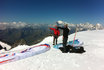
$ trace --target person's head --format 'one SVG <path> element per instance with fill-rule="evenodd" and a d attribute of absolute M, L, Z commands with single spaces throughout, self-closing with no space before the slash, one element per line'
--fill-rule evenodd
<path fill-rule="evenodd" d="M 64 27 L 67 28 L 68 26 L 68 24 L 65 24 Z"/>

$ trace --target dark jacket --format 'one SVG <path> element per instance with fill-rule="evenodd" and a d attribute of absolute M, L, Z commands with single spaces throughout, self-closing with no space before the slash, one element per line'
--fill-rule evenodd
<path fill-rule="evenodd" d="M 68 37 L 69 31 L 70 30 L 66 27 L 67 28 L 58 27 L 58 28 L 63 30 L 63 37 Z"/>

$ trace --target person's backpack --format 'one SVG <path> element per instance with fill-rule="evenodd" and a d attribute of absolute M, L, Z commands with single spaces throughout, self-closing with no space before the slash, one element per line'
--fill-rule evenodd
<path fill-rule="evenodd" d="M 66 47 L 69 47 L 69 52 L 72 53 L 84 53 L 85 51 L 83 46 L 79 46 L 75 47 L 69 45 Z"/>

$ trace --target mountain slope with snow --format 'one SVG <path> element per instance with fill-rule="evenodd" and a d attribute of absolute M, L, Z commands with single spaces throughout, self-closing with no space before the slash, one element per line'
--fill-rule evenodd
<path fill-rule="evenodd" d="M 100 30 L 96 31 L 97 30 L 93 31 L 88 31 L 78 32 L 76 38 L 77 38 L 84 42 L 84 45 L 83 45 L 86 51 L 86 52 L 82 54 L 70 53 L 61 53 L 61 51 L 53 48 L 52 42 L 53 38 L 54 37 L 49 37 L 45 38 L 41 43 L 38 44 L 42 44 L 46 43 L 50 44 L 51 48 L 48 52 L 38 55 L 24 59 L 17 61 L 0 65 L 0 70 L 103 70 L 104 68 L 104 53 L 103 55 L 104 51 L 104 30 Z M 19 46 L 13 49 L 13 51 L 21 49 L 21 47 L 23 48 L 27 48 L 31 46 L 27 46 L 25 45 L 23 46 Z M 74 34 L 72 34 L 70 35 L 68 40 L 73 40 Z M 61 43 L 62 41 L 62 36 L 60 36 L 58 40 L 58 43 Z M 34 46 L 33 44 L 32 46 Z"/>
<path fill-rule="evenodd" d="M 5 43 L 0 41 L 0 45 L 4 48 L 6 48 L 6 50 L 10 50 L 11 48 L 11 46 Z M 0 51 L 6 51 L 4 49 Z"/>

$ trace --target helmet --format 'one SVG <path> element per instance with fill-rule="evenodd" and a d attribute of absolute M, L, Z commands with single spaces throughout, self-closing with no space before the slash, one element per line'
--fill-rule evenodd
<path fill-rule="evenodd" d="M 63 21 L 60 20 L 55 23 L 62 24 L 63 24 Z"/>

